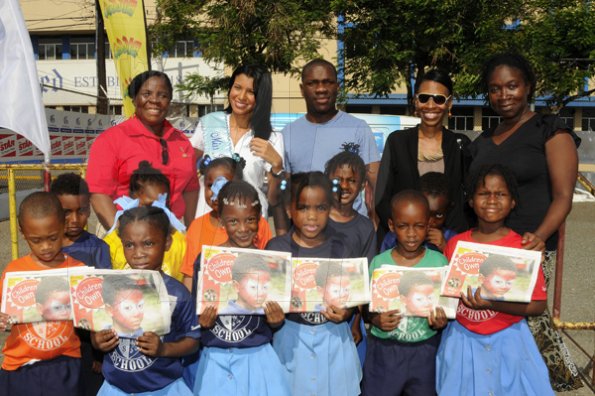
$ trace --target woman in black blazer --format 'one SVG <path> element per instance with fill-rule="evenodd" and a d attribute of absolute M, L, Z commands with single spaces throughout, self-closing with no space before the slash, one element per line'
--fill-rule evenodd
<path fill-rule="evenodd" d="M 467 136 L 453 132 L 443 127 L 443 120 L 452 107 L 452 81 L 446 73 L 438 70 L 431 70 L 416 82 L 414 102 L 416 113 L 422 121 L 416 127 L 401 131 L 394 131 L 388 136 L 383 153 L 377 182 L 375 202 L 377 214 L 379 218 L 378 235 L 379 247 L 388 231 L 388 220 L 390 216 L 390 199 L 398 192 L 405 189 L 419 189 L 420 176 L 431 171 L 444 173 L 449 183 L 449 196 L 451 207 L 444 226 L 460 233 L 470 228 L 464 196 L 464 184 L 469 162 L 466 148 L 471 141 Z"/>

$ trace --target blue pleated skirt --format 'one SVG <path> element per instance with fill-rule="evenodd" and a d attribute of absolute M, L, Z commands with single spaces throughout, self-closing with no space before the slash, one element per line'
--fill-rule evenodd
<path fill-rule="evenodd" d="M 192 393 L 181 377 L 167 386 L 159 390 L 139 393 L 134 393 L 135 396 L 192 396 Z M 117 387 L 111 384 L 105 379 L 97 395 L 100 396 L 126 396 L 130 394 L 123 391 Z"/>
<path fill-rule="evenodd" d="M 456 321 L 451 322 L 443 333 L 436 360 L 436 389 L 439 396 L 488 395 L 532 395 L 541 396 L 554 395 L 549 380 L 547 369 L 525 320 L 523 320 L 494 334 L 484 335 L 474 333 L 466 329 Z"/>
<path fill-rule="evenodd" d="M 360 394 L 360 384 L 362 373 L 360 362 L 348 322 L 337 324 L 330 322 L 324 324 L 313 326 L 306 325 L 286 320 L 282 328 L 273 335 L 273 346 L 278 355 L 281 362 L 286 368 L 292 395 L 356 396 Z"/>
<path fill-rule="evenodd" d="M 290 396 L 289 386 L 286 379 L 286 373 L 271 345 L 268 343 L 260 346 L 245 348 L 228 348 L 206 347 L 201 351 L 193 391 L 194 395 L 207 396 L 217 395 L 222 396 L 234 395 L 243 396 Z"/>

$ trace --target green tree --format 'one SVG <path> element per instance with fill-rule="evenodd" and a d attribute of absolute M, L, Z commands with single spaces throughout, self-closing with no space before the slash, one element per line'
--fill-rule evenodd
<path fill-rule="evenodd" d="M 225 91 L 228 85 L 229 77 L 217 77 L 211 78 L 199 75 L 200 74 L 190 74 L 185 78 L 183 82 L 176 85 L 176 88 L 182 92 L 184 98 L 188 100 L 193 98 L 197 94 L 209 97 L 212 111 L 214 107 L 214 97 L 219 92 Z"/>
<path fill-rule="evenodd" d="M 581 91 L 585 77 L 593 76 L 595 38 L 593 2 L 586 0 L 501 0 L 388 0 L 383 2 L 368 0 L 335 0 L 332 4 L 333 9 L 344 16 L 346 27 L 342 35 L 345 45 L 343 56 L 347 78 L 346 86 L 349 91 L 383 96 L 393 92 L 398 84 L 406 83 L 409 100 L 411 104 L 411 76 L 416 78 L 432 67 L 439 67 L 449 71 L 455 80 L 455 90 L 459 95 L 476 97 L 482 94 L 478 83 L 481 64 L 493 53 L 506 50 L 522 51 L 535 66 L 541 81 L 537 88 L 539 95 L 547 95 L 553 110 L 557 110 L 578 95 L 590 94 Z"/>
<path fill-rule="evenodd" d="M 154 48 L 157 53 L 172 46 L 177 39 L 192 37 L 197 40 L 197 49 L 201 51 L 205 60 L 222 63 L 232 68 L 243 63 L 258 63 L 267 66 L 271 71 L 285 73 L 296 72 L 295 61 L 299 59 L 309 59 L 316 56 L 321 41 L 325 36 L 334 32 L 336 27 L 335 19 L 331 13 L 329 1 L 319 0 L 294 1 L 290 0 L 233 0 L 229 1 L 215 0 L 157 0 L 159 15 L 152 29 L 153 41 L 157 43 Z"/>

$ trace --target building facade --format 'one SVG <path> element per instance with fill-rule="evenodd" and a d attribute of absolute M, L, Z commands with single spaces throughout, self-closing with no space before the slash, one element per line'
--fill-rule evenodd
<path fill-rule="evenodd" d="M 50 108 L 88 113 L 96 112 L 97 94 L 97 76 L 95 34 L 95 0 L 66 1 L 42 0 L 22 0 L 21 5 L 32 40 L 45 105 Z M 232 72 L 220 64 L 207 63 L 195 49 L 195 42 L 190 39 L 177 41 L 175 46 L 161 56 L 152 58 L 152 68 L 167 73 L 174 84 L 181 82 L 186 74 L 195 73 L 210 77 L 226 75 Z M 482 131 L 497 122 L 498 118 L 483 100 L 461 98 L 455 100 L 448 126 L 453 130 Z M 400 88 L 386 98 L 375 98 L 371 95 L 358 96 L 347 94 L 344 106 L 346 111 L 354 113 L 393 114 L 402 115 L 407 113 L 407 96 L 404 88 Z M 299 87 L 299 76 L 273 75 L 273 113 L 302 113 L 306 111 Z M 225 104 L 224 92 L 213 98 L 194 96 L 189 103 L 177 89 L 174 93 L 172 111 L 174 116 L 184 116 L 197 117 L 209 112 L 223 108 Z M 588 97 L 571 102 L 559 115 L 576 131 L 595 131 L 595 98 Z M 121 114 L 121 103 L 118 79 L 107 43 L 106 52 L 107 94 L 110 114 Z M 333 41 L 325 41 L 320 51 L 321 55 L 332 62 L 339 63 L 338 50 L 344 43 Z M 146 17 L 148 25 L 156 19 L 155 0 L 145 0 Z M 538 97 L 535 104 L 537 110 L 546 103 Z"/>

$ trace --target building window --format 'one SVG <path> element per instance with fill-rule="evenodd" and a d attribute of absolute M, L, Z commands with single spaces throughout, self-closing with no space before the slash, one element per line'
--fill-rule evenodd
<path fill-rule="evenodd" d="M 54 60 L 63 58 L 62 49 L 62 40 L 58 38 L 39 38 L 38 43 L 38 60 Z"/>
<path fill-rule="evenodd" d="M 582 116 L 582 121 L 581 130 L 584 131 L 588 131 L 592 132 L 595 131 L 595 109 L 589 108 L 583 108 L 582 112 L 583 118 Z"/>
<path fill-rule="evenodd" d="M 66 111 L 76 112 L 81 113 L 88 113 L 88 106 L 63 106 L 63 110 Z"/>
<path fill-rule="evenodd" d="M 94 38 L 90 37 L 73 37 L 70 41 L 70 51 L 71 59 L 95 59 L 95 42 Z"/>
<path fill-rule="evenodd" d="M 109 41 L 106 41 L 105 44 L 105 59 L 112 59 L 112 53 L 111 55 L 110 45 Z"/>
<path fill-rule="evenodd" d="M 192 57 L 195 49 L 195 45 L 193 40 L 177 40 L 173 48 L 169 51 L 168 56 L 176 58 Z"/>
<path fill-rule="evenodd" d="M 572 131 L 574 128 L 574 109 L 566 107 L 560 111 L 559 116 Z"/>
<path fill-rule="evenodd" d="M 122 105 L 109 105 L 108 112 L 109 115 L 122 115 Z"/>
<path fill-rule="evenodd" d="M 225 108 L 223 104 L 214 104 L 212 105 L 198 105 L 198 116 L 201 117 L 209 113 L 217 111 L 221 111 Z"/>
<path fill-rule="evenodd" d="M 473 108 L 466 107 L 462 108 L 460 107 L 458 108 L 453 108 L 451 117 L 448 120 L 448 125 L 449 129 L 456 131 L 472 131 L 474 128 L 474 112 Z"/>
<path fill-rule="evenodd" d="M 483 131 L 487 130 L 496 126 L 500 123 L 501 119 L 501 117 L 496 114 L 491 108 L 483 108 L 482 111 L 482 129 Z"/>

